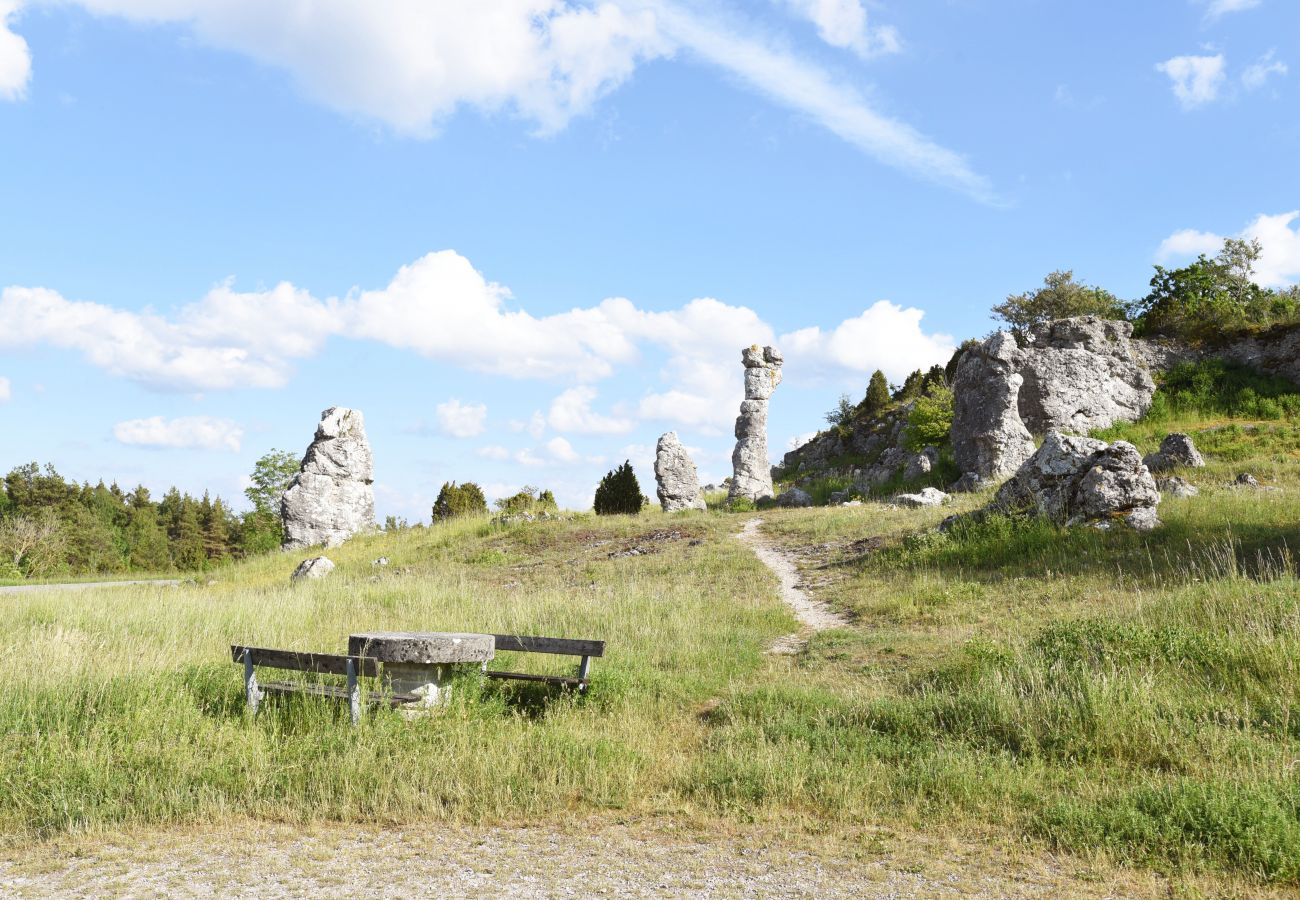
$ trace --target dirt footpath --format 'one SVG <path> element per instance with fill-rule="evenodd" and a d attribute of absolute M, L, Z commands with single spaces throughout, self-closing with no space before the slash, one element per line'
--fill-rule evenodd
<path fill-rule="evenodd" d="M 936 847 L 920 862 L 875 849 L 844 849 L 839 854 L 786 849 L 755 837 L 720 840 L 614 826 L 575 830 L 433 826 L 396 830 L 376 830 L 335 825 L 297 829 L 286 826 L 252 824 L 219 830 L 130 834 L 96 840 L 68 839 L 0 860 L 0 897 L 183 897 L 254 896 L 261 898 L 344 896 L 390 898 L 494 896 L 512 898 L 558 898 L 594 895 L 629 897 L 814 897 L 819 898 L 1088 897 L 1145 895 L 1156 886 L 1130 882 L 1120 887 L 1082 869 L 1077 861 L 1007 855 L 991 849 Z"/>

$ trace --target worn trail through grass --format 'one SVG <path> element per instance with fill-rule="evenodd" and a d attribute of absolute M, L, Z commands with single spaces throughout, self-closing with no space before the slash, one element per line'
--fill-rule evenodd
<path fill-rule="evenodd" d="M 769 652 L 790 655 L 797 654 L 806 643 L 806 633 L 810 633 L 849 626 L 849 619 L 822 602 L 815 600 L 799 587 L 799 577 L 796 565 L 789 556 L 766 541 L 759 530 L 764 520 L 756 517 L 746 522 L 743 528 L 736 536 L 752 550 L 760 561 L 776 575 L 780 583 L 781 599 L 790 606 L 803 627 L 803 631 L 777 638 Z"/>

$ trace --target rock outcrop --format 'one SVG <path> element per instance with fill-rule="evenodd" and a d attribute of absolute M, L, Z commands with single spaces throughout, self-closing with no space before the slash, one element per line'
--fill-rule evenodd
<path fill-rule="evenodd" d="M 1182 433 L 1171 433 L 1164 438 L 1158 452 L 1145 456 L 1143 462 L 1153 472 L 1161 472 L 1182 467 L 1205 467 L 1205 462 L 1189 435 Z"/>
<path fill-rule="evenodd" d="M 791 508 L 811 507 L 813 504 L 813 499 L 811 495 L 799 488 L 795 487 L 789 489 L 781 494 L 776 499 L 777 506 Z"/>
<path fill-rule="evenodd" d="M 291 575 L 291 580 L 310 579 L 317 579 L 325 577 L 335 569 L 335 563 L 327 557 L 321 556 L 303 560 Z"/>
<path fill-rule="evenodd" d="M 1157 486 L 1161 493 L 1177 498 L 1187 498 L 1199 496 L 1199 488 L 1179 476 L 1172 476 L 1157 480 Z"/>
<path fill-rule="evenodd" d="M 773 496 L 773 485 L 767 445 L 767 423 L 769 399 L 782 378 L 781 369 L 783 359 L 779 351 L 770 346 L 759 349 L 756 345 L 742 350 L 742 361 L 745 368 L 745 398 L 742 402 L 735 428 L 737 443 L 732 455 L 733 476 L 728 499 L 733 501 L 742 497 L 755 501 Z"/>
<path fill-rule="evenodd" d="M 1150 406 L 1155 389 L 1146 352 L 1133 337 L 1130 323 L 1085 316 L 1058 320 L 1034 326 L 1025 335 L 1022 347 L 1010 333 L 1000 332 L 961 356 L 954 379 L 954 417 L 951 435 L 956 462 L 962 471 L 987 479 L 1014 472 L 1033 452 L 1030 434 L 1057 431 L 1081 433 L 1140 418 Z"/>
<path fill-rule="evenodd" d="M 955 461 L 962 473 L 972 473 L 982 478 L 993 478 L 1014 472 L 1035 452 L 1032 437 L 1019 415 L 1018 402 L 1023 379 L 1016 371 L 1021 359 L 1014 337 L 1007 332 L 999 332 L 961 356 L 954 379 L 954 406 L 951 439 Z"/>
<path fill-rule="evenodd" d="M 317 545 L 336 546 L 354 535 L 374 528 L 373 462 L 361 412 L 334 406 L 324 411 L 314 437 L 304 457 L 300 471 L 281 498 L 281 516 L 285 532 L 284 549 L 296 549 Z"/>
<path fill-rule="evenodd" d="M 1156 388 L 1145 357 L 1132 338 L 1132 323 L 1084 316 L 1053 321 L 1032 327 L 1026 334 L 1024 347 L 1016 354 L 1016 370 L 1025 380 L 1019 393 L 1018 412 L 1027 429 L 1038 435 L 1053 430 L 1079 434 L 1140 418 L 1149 408 Z"/>
<path fill-rule="evenodd" d="M 657 495 L 663 510 L 669 512 L 692 509 L 705 510 L 706 505 L 701 492 L 696 468 L 675 432 L 669 431 L 658 439 L 654 468 L 657 485 Z"/>
<path fill-rule="evenodd" d="M 1061 525 L 1092 523 L 1107 526 L 1117 518 L 1139 530 L 1149 530 L 1159 524 L 1155 511 L 1161 497 L 1154 479 L 1133 445 L 1122 440 L 1109 445 L 1100 440 L 1063 435 L 1054 431 L 1049 432 L 1042 445 L 998 491 L 989 509 L 996 512 L 1038 515 Z"/>
<path fill-rule="evenodd" d="M 891 501 L 895 505 L 913 508 L 935 507 L 943 505 L 951 500 L 950 495 L 933 487 L 927 487 L 916 493 L 905 493 L 894 496 Z"/>

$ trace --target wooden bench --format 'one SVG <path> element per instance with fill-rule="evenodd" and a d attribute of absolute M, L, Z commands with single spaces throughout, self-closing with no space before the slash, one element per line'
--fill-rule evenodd
<path fill-rule="evenodd" d="M 585 694 L 588 688 L 592 658 L 603 657 L 605 641 L 496 634 L 494 638 L 496 651 L 546 653 L 580 657 L 576 677 L 536 674 L 496 670 L 485 670 L 484 674 L 490 678 L 520 680 L 558 685 L 567 688 L 576 688 L 580 694 Z"/>
<path fill-rule="evenodd" d="M 244 665 L 246 702 L 255 716 L 264 695 L 300 694 L 349 702 L 352 724 L 358 724 L 361 712 L 359 677 L 377 677 L 380 665 L 376 660 L 363 657 L 312 653 L 233 645 L 231 651 L 233 661 Z M 346 676 L 346 685 L 276 681 L 259 684 L 255 671 L 257 667 Z M 375 693 L 367 694 L 366 700 L 371 705 L 399 706 L 418 701 L 416 694 Z"/>

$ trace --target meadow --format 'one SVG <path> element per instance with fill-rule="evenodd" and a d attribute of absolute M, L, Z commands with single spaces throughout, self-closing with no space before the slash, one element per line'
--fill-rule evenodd
<path fill-rule="evenodd" d="M 619 516 L 501 526 L 477 518 L 359 538 L 330 554 L 340 567 L 325 581 L 290 584 L 299 554 L 260 556 L 179 588 L 136 587 L 1 597 L 0 830 L 12 848 L 75 834 L 220 821 L 529 824 L 588 816 L 598 821 L 671 820 L 705 828 L 766 828 L 860 842 L 882 826 L 1066 852 L 1091 863 L 1162 873 L 1181 885 L 1300 885 L 1300 597 L 1294 553 L 1300 545 L 1300 457 L 1288 423 L 1185 409 L 1122 430 L 1146 452 L 1174 425 L 1191 430 L 1211 464 L 1188 475 L 1202 495 L 1160 504 L 1165 527 L 1145 536 L 993 519 L 943 535 L 932 530 L 945 510 L 899 510 L 884 505 L 762 512 L 765 534 L 798 558 L 810 592 L 852 616 L 852 627 L 819 633 L 793 658 L 764 652 L 798 625 L 777 597 L 775 580 L 733 535 L 756 513 Z M 351 729 L 342 708 L 308 700 L 268 703 L 255 721 L 245 712 L 240 669 L 228 660 L 232 642 L 342 653 L 350 632 L 383 629 L 465 630 L 598 638 L 609 642 L 586 698 L 494 681 L 437 717 L 413 722 L 384 711 Z M 564 660 L 529 655 L 504 664 L 554 671 Z M 1237 472 L 1252 471 L 1271 491 L 1228 487 Z M 966 495 L 956 508 L 972 508 L 988 497 Z"/>

